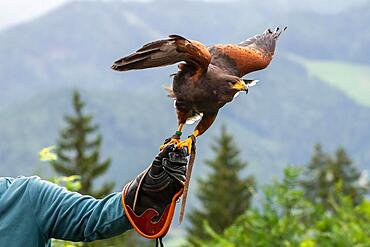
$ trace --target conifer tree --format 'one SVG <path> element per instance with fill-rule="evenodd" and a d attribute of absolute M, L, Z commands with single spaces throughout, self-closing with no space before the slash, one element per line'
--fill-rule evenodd
<path fill-rule="evenodd" d="M 192 211 L 189 215 L 191 225 L 187 230 L 187 238 L 189 243 L 194 246 L 198 246 L 199 240 L 207 240 L 209 236 L 204 229 L 204 222 L 207 221 L 210 227 L 219 234 L 227 227 L 233 223 L 236 218 L 249 208 L 255 183 L 253 177 L 249 176 L 245 178 L 241 178 L 240 173 L 248 164 L 239 159 L 239 152 L 233 140 L 232 136 L 228 134 L 225 127 L 223 125 L 220 136 L 212 147 L 215 154 L 215 159 L 205 161 L 207 166 L 211 170 L 207 177 L 198 179 L 198 191 L 197 195 L 200 201 L 201 207 Z"/>
<path fill-rule="evenodd" d="M 68 125 L 66 128 L 61 130 L 59 139 L 57 144 L 58 148 L 57 150 L 58 160 L 51 162 L 52 166 L 57 173 L 64 176 L 79 175 L 81 176 L 81 186 L 80 193 L 91 195 L 97 198 L 101 198 L 111 192 L 114 186 L 114 183 L 104 183 L 100 189 L 94 190 L 93 185 L 94 180 L 105 173 L 110 166 L 111 160 L 107 159 L 103 161 L 100 161 L 100 148 L 102 141 L 102 136 L 97 133 L 98 125 L 94 125 L 92 122 L 94 116 L 86 114 L 83 112 L 85 104 L 81 99 L 79 92 L 75 91 L 73 94 L 73 106 L 74 114 L 65 116 L 65 120 Z"/>
<path fill-rule="evenodd" d="M 331 210 L 331 200 L 338 201 L 337 195 L 339 190 L 345 195 L 351 197 L 354 204 L 356 205 L 362 201 L 364 195 L 368 192 L 368 188 L 359 184 L 359 181 L 361 174 L 352 163 L 352 162 L 343 148 L 338 148 L 333 158 L 323 151 L 321 145 L 317 144 L 315 147 L 311 160 L 307 166 L 306 174 L 305 178 L 300 181 L 305 191 L 307 198 L 316 203 L 320 203 L 327 209 Z"/>

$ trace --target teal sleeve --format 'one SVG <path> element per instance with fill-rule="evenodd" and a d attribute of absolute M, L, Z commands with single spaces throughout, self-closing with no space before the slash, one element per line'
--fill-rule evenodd
<path fill-rule="evenodd" d="M 31 204 L 31 209 L 40 230 L 44 235 L 46 239 L 50 238 L 54 238 L 73 241 L 91 241 L 108 238 L 121 234 L 131 228 L 131 226 L 124 212 L 121 201 L 122 193 L 114 193 L 109 195 L 102 199 L 98 200 L 91 197 L 68 191 L 64 188 L 40 179 L 33 179 L 29 186 L 29 197 Z"/>

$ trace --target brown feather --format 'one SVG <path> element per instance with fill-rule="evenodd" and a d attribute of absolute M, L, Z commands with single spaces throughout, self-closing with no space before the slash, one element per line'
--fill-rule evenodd
<path fill-rule="evenodd" d="M 211 63 L 223 69 L 231 74 L 241 77 L 248 73 L 266 68 L 272 60 L 274 53 L 277 39 L 286 28 L 280 31 L 277 27 L 274 32 L 268 29 L 263 33 L 250 38 L 238 45 L 215 45 L 210 47 L 209 49 L 212 55 L 212 59 Z"/>
<path fill-rule="evenodd" d="M 230 66 L 235 66 L 237 73 L 234 75 L 241 77 L 246 74 L 255 71 L 263 69 L 267 67 L 272 59 L 272 55 L 269 55 L 255 48 L 248 47 L 244 47 L 237 45 L 214 45 L 213 48 L 212 53 L 219 53 L 223 55 L 222 61 L 212 60 L 212 64 L 217 65 L 220 63 L 225 63 L 224 59 L 225 60 L 229 60 Z"/>
<path fill-rule="evenodd" d="M 118 60 L 112 65 L 112 69 L 120 71 L 126 71 L 136 69 L 141 69 L 164 66 L 184 61 L 193 68 L 193 74 L 199 76 L 204 73 L 207 69 L 211 59 L 211 56 L 206 46 L 196 41 L 191 41 L 178 35 L 170 35 L 169 39 L 160 40 L 148 43 L 134 53 Z"/>

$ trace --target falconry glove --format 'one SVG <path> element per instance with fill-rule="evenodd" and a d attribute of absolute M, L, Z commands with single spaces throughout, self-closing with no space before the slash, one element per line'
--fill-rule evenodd
<path fill-rule="evenodd" d="M 139 234 L 147 238 L 157 238 L 161 244 L 161 240 L 167 233 L 171 224 L 174 212 L 176 202 L 182 194 L 186 175 L 187 155 L 187 150 L 178 148 L 174 145 L 168 145 L 158 154 L 151 165 L 136 178 L 124 186 L 122 199 L 125 212 L 132 225 Z"/>

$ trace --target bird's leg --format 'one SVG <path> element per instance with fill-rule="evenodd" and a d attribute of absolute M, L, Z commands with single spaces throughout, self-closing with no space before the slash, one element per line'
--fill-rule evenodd
<path fill-rule="evenodd" d="M 182 130 L 185 124 L 187 119 L 189 116 L 189 111 L 185 109 L 179 109 L 179 105 L 182 102 L 176 101 L 176 105 L 178 122 L 178 128 L 174 135 L 169 138 L 166 139 L 163 145 L 160 146 L 160 150 L 161 150 L 167 145 L 173 144 L 177 145 L 179 143 L 181 135 L 182 135 Z"/>
<path fill-rule="evenodd" d="M 182 148 L 186 147 L 189 154 L 191 153 L 192 145 L 196 138 L 201 135 L 211 126 L 215 119 L 217 115 L 217 111 L 216 113 L 210 113 L 204 114 L 204 115 L 200 122 L 199 122 L 191 136 L 183 141 L 179 142 L 177 145 L 178 148 Z"/>
<path fill-rule="evenodd" d="M 182 132 L 181 132 L 184 125 L 184 123 L 179 123 L 178 128 L 175 134 L 171 137 L 166 139 L 163 145 L 160 146 L 160 150 L 161 150 L 166 146 L 172 144 L 173 144 L 177 145 L 180 141 L 180 139 Z"/>
<path fill-rule="evenodd" d="M 177 132 L 181 132 L 184 125 L 184 123 L 180 123 L 178 127 Z"/>

